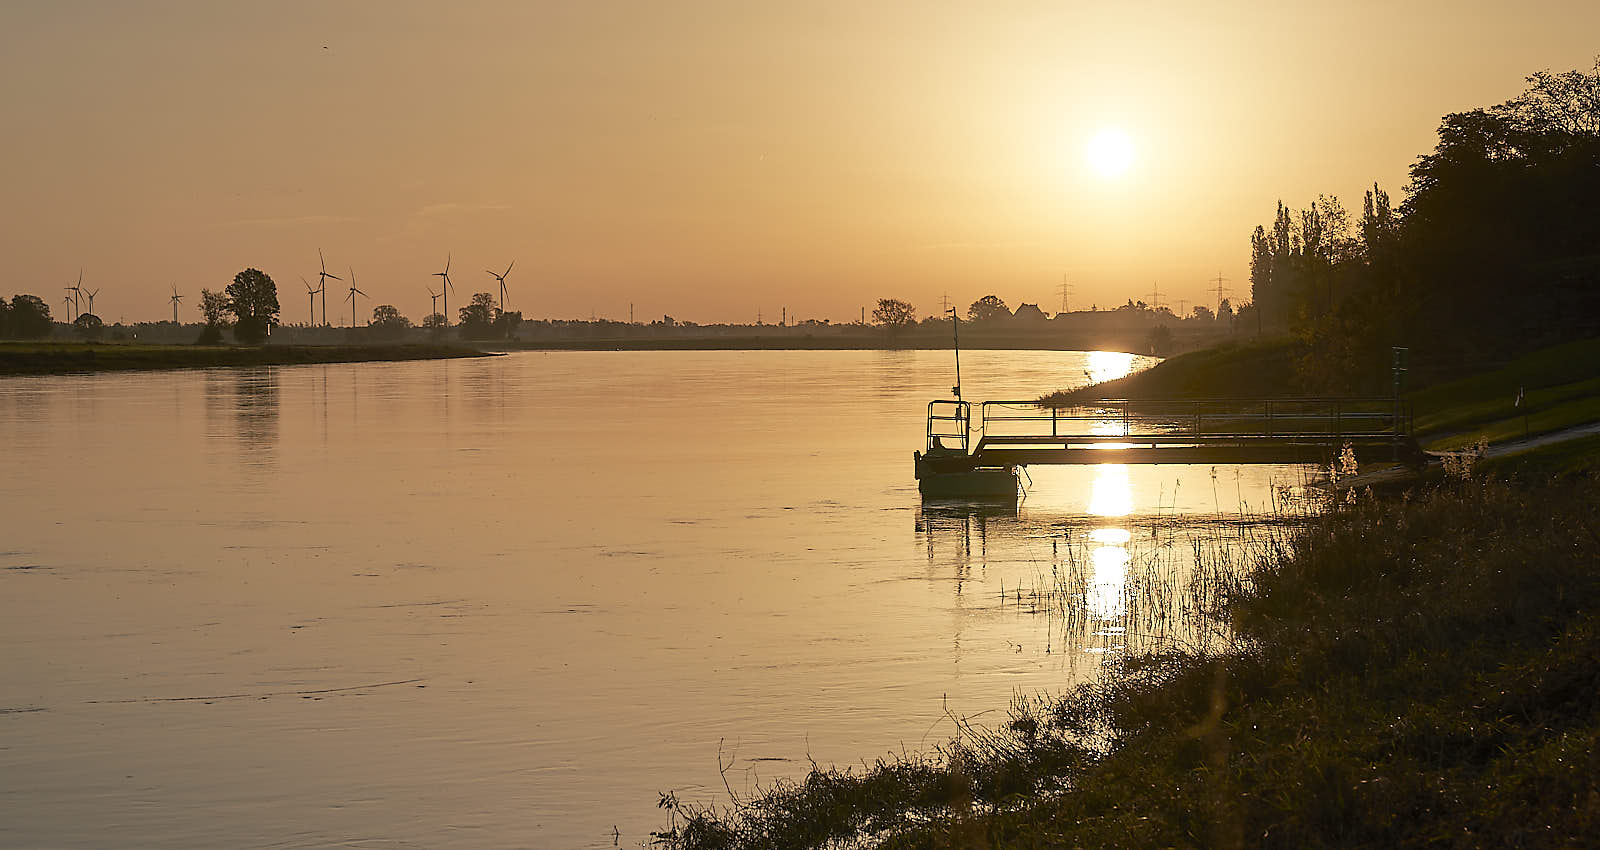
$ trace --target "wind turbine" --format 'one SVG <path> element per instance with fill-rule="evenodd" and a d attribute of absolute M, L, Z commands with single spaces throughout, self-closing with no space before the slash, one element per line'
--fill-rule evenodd
<path fill-rule="evenodd" d="M 94 311 L 94 299 L 100 290 L 99 288 L 95 290 L 83 290 L 85 296 L 88 302 L 88 308 L 87 312 L 92 314 Z"/>
<path fill-rule="evenodd" d="M 331 274 L 326 271 L 325 260 L 321 249 L 319 247 L 319 261 L 321 265 L 321 270 L 319 273 L 319 285 L 318 292 L 322 294 L 323 310 L 323 325 L 327 326 L 325 283 L 327 279 L 343 280 L 337 276 Z"/>
<path fill-rule="evenodd" d="M 72 296 L 69 294 L 63 297 L 64 310 L 70 312 L 72 308 L 73 302 Z"/>
<path fill-rule="evenodd" d="M 70 293 L 72 303 L 72 311 L 73 315 L 71 321 L 75 320 L 77 315 L 81 314 L 79 307 L 82 290 L 81 286 L 82 280 L 82 272 L 81 268 L 77 283 L 63 288 Z"/>
<path fill-rule="evenodd" d="M 500 311 L 504 314 L 507 291 L 505 280 L 514 265 L 514 259 L 504 273 L 497 274 L 490 270 L 485 270 L 498 281 L 500 292 Z"/>
<path fill-rule="evenodd" d="M 353 329 L 356 325 L 356 294 L 364 295 L 363 296 L 367 294 L 358 289 L 355 284 L 355 276 L 352 267 L 350 270 L 351 279 L 349 282 L 348 299 L 351 303 L 351 325 Z"/>
<path fill-rule="evenodd" d="M 428 291 L 432 299 L 432 308 L 431 306 L 430 316 L 438 313 L 438 301 L 442 294 L 443 293 L 434 293 L 429 286 Z"/>
<path fill-rule="evenodd" d="M 448 293 L 453 287 L 448 273 L 452 256 L 447 252 L 447 261 L 446 266 L 443 272 L 433 274 L 432 276 L 440 276 L 443 280 L 441 291 L 445 304 L 444 321 L 446 328 L 450 324 L 448 312 Z"/>
<path fill-rule="evenodd" d="M 321 287 L 313 289 L 303 276 L 301 276 L 302 281 L 307 289 L 310 303 L 309 304 L 310 317 L 308 321 L 308 327 L 315 326 L 315 314 L 316 296 L 324 291 Z"/>
<path fill-rule="evenodd" d="M 175 284 L 172 287 L 172 294 L 169 300 L 173 308 L 174 324 L 179 324 L 179 304 L 184 296 L 178 294 Z"/>

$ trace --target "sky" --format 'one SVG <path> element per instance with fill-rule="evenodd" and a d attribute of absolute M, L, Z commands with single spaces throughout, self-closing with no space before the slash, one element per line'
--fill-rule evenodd
<path fill-rule="evenodd" d="M 38 293 L 55 309 L 80 272 L 106 322 L 171 319 L 170 290 L 184 293 L 183 319 L 197 322 L 200 288 L 221 289 L 246 266 L 277 280 L 286 324 L 307 321 L 302 276 L 315 282 L 320 247 L 333 274 L 355 273 L 370 305 L 388 302 L 419 322 L 448 255 L 458 306 L 514 260 L 508 307 L 530 318 L 674 318 L 705 323 L 810 318 L 852 321 L 880 297 L 908 299 L 925 315 L 990 294 L 1058 311 L 1065 279 L 1072 309 L 1153 297 L 1174 307 L 1215 302 L 1215 281 L 1247 298 L 1248 234 L 1283 201 L 1298 209 L 1326 192 L 1359 212 L 1361 193 L 1376 180 L 1399 200 L 1409 164 L 1432 148 L 1440 116 L 1510 99 L 1534 70 L 1591 69 L 1600 48 L 1600 5 L 1587 0 L 1301 3 L 864 0 L 611 2 L 287 0 L 283 2 L 10 0 L 0 3 L 0 295 Z M 1110 128 L 1129 140 L 1127 171 L 1104 175 L 1085 156 L 1092 139 Z"/>

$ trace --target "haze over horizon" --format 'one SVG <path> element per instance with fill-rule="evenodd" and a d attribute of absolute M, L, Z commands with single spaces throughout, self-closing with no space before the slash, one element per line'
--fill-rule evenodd
<path fill-rule="evenodd" d="M 0 136 L 7 204 L 0 215 L 1 295 L 37 293 L 54 307 L 81 267 L 106 322 L 170 319 L 169 286 L 186 293 L 184 320 L 196 320 L 199 288 L 222 289 L 239 269 L 256 266 L 277 279 L 285 322 L 305 321 L 299 277 L 315 278 L 319 247 L 336 275 L 354 266 L 370 304 L 393 303 L 416 321 L 426 314 L 431 276 L 453 254 L 454 308 L 515 259 L 509 307 L 531 318 L 671 316 L 707 323 L 819 317 L 848 322 L 878 297 L 901 297 L 932 313 L 943 295 L 962 305 L 988 293 L 1057 310 L 1063 274 L 1074 283 L 1073 308 L 1116 305 L 1159 287 L 1166 302 L 1209 303 L 1208 280 L 1222 274 L 1237 297 L 1248 297 L 1248 234 L 1282 201 L 1299 208 L 1326 192 L 1358 212 L 1361 192 L 1376 180 L 1399 201 L 1411 162 L 1431 148 L 1441 115 L 1501 102 L 1521 91 L 1530 72 L 1593 67 L 1600 6 L 1582 2 L 1357 4 L 1264 10 L 1236 0 L 1202 8 L 1186 5 L 1005 2 L 968 8 L 897 1 L 863 4 L 415 2 L 229 6 L 193 1 L 108 3 L 14 2 L 0 12 L 0 104 L 11 131 Z M 1086 153 L 1108 130 L 1126 137 L 1124 172 Z"/>

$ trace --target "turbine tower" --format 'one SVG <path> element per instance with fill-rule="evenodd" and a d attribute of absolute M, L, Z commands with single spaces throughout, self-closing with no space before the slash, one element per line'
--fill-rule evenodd
<path fill-rule="evenodd" d="M 309 312 L 308 327 L 314 327 L 316 323 L 315 319 L 316 315 L 316 296 L 324 291 L 322 287 L 312 288 L 309 283 L 303 276 L 300 277 L 308 292 L 309 302 Z"/>
<path fill-rule="evenodd" d="M 356 325 L 356 295 L 367 295 L 364 291 L 359 290 L 356 285 L 356 280 L 352 267 L 350 271 L 351 278 L 349 282 L 348 299 L 351 303 L 351 325 L 353 329 Z"/>
<path fill-rule="evenodd" d="M 434 293 L 430 286 L 427 290 L 432 298 L 432 307 L 431 305 L 429 316 L 436 314 L 438 314 L 438 301 L 442 294 L 443 293 Z"/>
<path fill-rule="evenodd" d="M 342 280 L 338 276 L 330 274 L 326 271 L 325 260 L 321 249 L 319 247 L 319 261 L 321 265 L 321 270 L 319 274 L 319 285 L 318 292 L 322 294 L 323 314 L 323 326 L 327 326 L 326 301 L 325 283 L 327 279 Z"/>
<path fill-rule="evenodd" d="M 88 302 L 88 307 L 87 312 L 92 314 L 94 311 L 94 299 L 100 290 L 99 288 L 95 290 L 83 290 L 84 296 Z"/>
<path fill-rule="evenodd" d="M 515 261 L 513 260 L 504 273 L 497 274 L 491 270 L 485 271 L 496 279 L 499 285 L 500 295 L 500 309 L 501 313 L 505 313 L 505 304 L 507 293 L 507 288 L 505 283 L 505 279 L 509 274 L 513 266 Z"/>
<path fill-rule="evenodd" d="M 179 304 L 184 296 L 180 295 L 177 291 L 175 284 L 172 287 L 172 294 L 169 300 L 172 306 L 174 319 L 173 320 L 174 324 L 179 324 Z"/>
<path fill-rule="evenodd" d="M 448 310 L 448 292 L 454 288 L 449 276 L 449 271 L 451 260 L 451 256 L 447 251 L 447 262 L 444 271 L 439 273 L 433 273 L 433 276 L 440 276 L 443 280 L 441 291 L 445 303 L 444 321 L 445 328 L 450 325 Z"/>
<path fill-rule="evenodd" d="M 82 270 L 81 268 L 77 283 L 63 288 L 68 292 L 72 303 L 71 311 L 74 315 L 67 321 L 75 321 L 76 317 L 81 314 L 80 305 L 80 301 L 82 293 Z"/>

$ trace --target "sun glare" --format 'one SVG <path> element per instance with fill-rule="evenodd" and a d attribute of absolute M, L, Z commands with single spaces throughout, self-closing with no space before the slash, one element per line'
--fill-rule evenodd
<path fill-rule="evenodd" d="M 1132 165 L 1135 153 L 1132 139 L 1123 131 L 1113 128 L 1100 130 L 1090 141 L 1086 150 L 1086 159 L 1091 170 L 1097 175 L 1103 178 L 1116 178 L 1127 172 Z"/>

